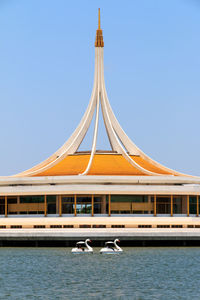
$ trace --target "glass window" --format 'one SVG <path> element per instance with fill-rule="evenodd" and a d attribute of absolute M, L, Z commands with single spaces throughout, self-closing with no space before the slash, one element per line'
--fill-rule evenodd
<path fill-rule="evenodd" d="M 40 196 L 41 195 L 37 196 L 20 196 L 20 203 L 44 203 L 44 196 Z"/>
<path fill-rule="evenodd" d="M 170 214 L 171 212 L 171 197 L 165 196 L 157 196 L 156 199 L 156 208 L 157 214 Z"/>
<path fill-rule="evenodd" d="M 107 214 L 108 212 L 108 197 L 105 196 L 107 195 L 102 195 L 104 196 L 94 196 L 94 214 Z"/>
<path fill-rule="evenodd" d="M 182 212 L 182 197 L 180 196 L 173 196 L 173 214 L 181 214 Z"/>
<path fill-rule="evenodd" d="M 84 197 L 86 196 L 77 196 L 76 207 L 76 213 L 79 214 L 90 214 L 92 213 L 92 209 L 91 196 L 90 197 L 88 196 Z"/>
<path fill-rule="evenodd" d="M 189 213 L 192 214 L 196 214 L 197 212 L 197 197 L 195 196 L 190 196 L 189 199 Z"/>
<path fill-rule="evenodd" d="M 74 210 L 75 206 L 74 201 L 74 196 L 62 196 L 62 213 L 65 214 L 74 214 Z"/>
<path fill-rule="evenodd" d="M 0 197 L 0 215 L 5 215 L 5 197 Z"/>
<path fill-rule="evenodd" d="M 111 195 L 111 214 L 138 214 L 151 213 L 151 212 L 153 208 L 153 203 L 152 205 L 151 200 L 149 197 L 149 203 L 148 200 L 148 196 L 146 195 Z"/>
<path fill-rule="evenodd" d="M 8 197 L 7 200 L 7 208 L 8 214 L 18 214 L 19 208 L 17 204 L 17 197 Z"/>
<path fill-rule="evenodd" d="M 20 196 L 19 199 L 19 203 L 10 205 L 8 207 L 10 206 L 12 210 L 12 212 L 15 211 L 20 214 L 44 214 L 44 196 L 42 195 L 39 195 L 35 196 Z M 8 214 L 9 213 L 11 213 L 9 208 Z"/>
<path fill-rule="evenodd" d="M 47 214 L 56 214 L 56 195 L 48 195 L 47 198 Z"/>

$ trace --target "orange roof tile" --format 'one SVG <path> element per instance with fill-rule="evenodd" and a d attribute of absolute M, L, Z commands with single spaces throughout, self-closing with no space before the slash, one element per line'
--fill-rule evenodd
<path fill-rule="evenodd" d="M 141 157 L 142 156 L 130 156 L 135 162 L 145 169 L 149 171 L 154 172 L 160 174 L 167 175 L 171 174 L 171 173 L 164 170 L 155 166 Z"/>
<path fill-rule="evenodd" d="M 95 154 L 94 157 L 91 168 L 88 175 L 145 175 L 144 173 L 138 170 L 129 163 L 122 155 L 118 154 Z M 44 171 L 35 176 L 52 176 L 77 175 L 83 173 L 86 168 L 90 158 L 90 154 L 78 154 L 74 155 L 70 155 L 66 157 L 61 161 L 55 165 Z M 132 159 L 147 170 L 161 174 L 170 174 L 154 166 L 140 157 L 136 156 L 131 156 Z"/>

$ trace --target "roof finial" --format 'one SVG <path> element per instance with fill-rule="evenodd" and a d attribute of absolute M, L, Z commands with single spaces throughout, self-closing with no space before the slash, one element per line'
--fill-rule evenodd
<path fill-rule="evenodd" d="M 100 7 L 98 10 L 98 29 L 102 29 L 100 27 Z"/>
<path fill-rule="evenodd" d="M 104 47 L 103 36 L 103 35 L 100 25 L 100 7 L 98 10 L 98 29 L 96 30 L 96 34 L 95 47 Z"/>

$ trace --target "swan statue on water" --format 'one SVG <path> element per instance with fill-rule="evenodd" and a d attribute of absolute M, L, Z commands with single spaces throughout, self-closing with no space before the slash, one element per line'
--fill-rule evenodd
<path fill-rule="evenodd" d="M 93 248 L 87 244 L 89 243 L 87 242 L 91 242 L 91 240 L 89 239 L 84 240 L 86 241 L 80 241 L 76 243 L 76 247 L 71 250 L 72 253 L 78 253 L 76 254 L 83 253 L 93 253 Z"/>
<path fill-rule="evenodd" d="M 121 253 L 124 251 L 116 244 L 120 242 L 120 240 L 119 239 L 115 239 L 114 241 L 115 242 L 109 241 L 105 243 L 105 247 L 100 250 L 100 253 L 103 254 L 112 254 Z"/>

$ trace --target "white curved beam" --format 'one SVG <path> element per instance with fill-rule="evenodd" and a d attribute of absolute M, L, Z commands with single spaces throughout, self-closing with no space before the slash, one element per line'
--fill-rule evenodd
<path fill-rule="evenodd" d="M 99 65 L 100 57 L 100 53 L 98 48 L 95 49 L 97 49 L 96 53 L 97 57 L 97 72 L 98 70 L 97 77 L 97 87 L 96 85 L 97 91 L 97 96 L 96 113 L 95 126 L 94 131 L 92 147 L 91 152 L 90 158 L 87 166 L 85 171 L 81 174 L 78 175 L 87 175 L 89 172 L 93 161 L 94 155 L 96 151 L 97 135 L 98 131 L 99 117 L 99 112 L 100 90 L 100 82 L 101 66 Z"/>
<path fill-rule="evenodd" d="M 93 139 L 92 148 L 90 157 L 86 170 L 81 174 L 78 175 L 87 175 L 89 173 L 93 160 L 96 149 L 97 137 L 98 130 L 99 114 L 99 97 L 98 95 L 97 103 L 96 114 L 95 125 Z"/>

